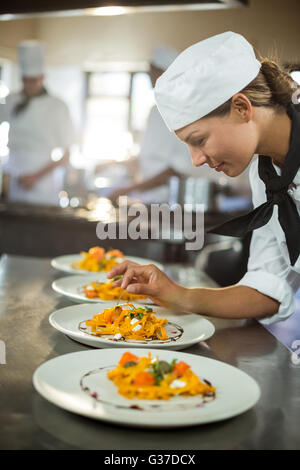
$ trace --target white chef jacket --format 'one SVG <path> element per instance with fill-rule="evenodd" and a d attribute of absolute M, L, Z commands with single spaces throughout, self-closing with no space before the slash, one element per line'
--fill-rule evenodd
<path fill-rule="evenodd" d="M 203 177 L 203 178 L 214 179 L 213 172 L 207 167 L 198 168 L 193 166 L 190 154 L 187 145 L 181 142 L 174 133 L 170 132 L 163 120 L 156 106 L 151 109 L 148 119 L 146 130 L 142 141 L 139 159 L 141 171 L 144 179 L 148 179 L 153 177 L 169 168 L 171 168 L 184 176 Z M 139 197 L 146 203 L 159 203 L 168 202 L 168 185 L 164 186 L 139 193 Z"/>
<path fill-rule="evenodd" d="M 248 271 L 238 284 L 250 287 L 276 300 L 280 303 L 279 311 L 275 315 L 259 320 L 263 324 L 270 324 L 288 318 L 293 312 L 295 307 L 294 302 L 294 295 L 300 287 L 300 255 L 294 266 L 291 266 L 285 236 L 278 219 L 278 206 L 274 205 L 272 217 L 267 224 L 253 231 L 250 249 L 250 255 L 248 263 Z M 259 178 L 258 171 L 258 159 L 256 155 L 251 163 L 249 175 L 252 190 L 253 204 L 255 208 L 266 202 L 265 183 Z M 300 168 L 293 181 L 295 187 L 291 187 L 288 191 L 296 205 L 300 217 Z M 278 175 L 282 172 L 277 166 L 273 165 Z"/>
<path fill-rule="evenodd" d="M 27 107 L 16 116 L 13 112 L 16 104 L 23 100 L 22 93 L 13 93 L 6 98 L 6 104 L 0 104 L 0 123 L 6 121 L 10 123 L 9 136 L 9 158 L 3 172 L 9 173 L 11 177 L 8 199 L 12 201 L 18 201 L 37 204 L 58 205 L 58 193 L 62 190 L 63 180 L 63 169 L 58 167 L 43 177 L 30 190 L 25 190 L 18 182 L 18 178 L 22 175 L 39 171 L 51 162 L 51 153 L 54 148 L 61 148 L 65 150 L 75 141 L 75 131 L 66 104 L 58 98 L 45 94 L 32 98 Z"/>

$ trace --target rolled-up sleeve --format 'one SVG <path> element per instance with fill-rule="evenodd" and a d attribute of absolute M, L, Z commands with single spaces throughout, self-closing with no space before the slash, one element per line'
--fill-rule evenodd
<path fill-rule="evenodd" d="M 280 305 L 277 313 L 270 317 L 266 317 L 259 320 L 262 324 L 268 324 L 287 319 L 294 311 L 295 306 L 294 299 L 294 295 L 300 287 L 300 273 L 291 267 L 288 258 L 284 253 L 274 232 L 274 222 L 280 224 L 274 219 L 278 219 L 277 206 L 275 206 L 273 216 L 269 223 L 253 232 L 250 248 L 250 253 L 247 272 L 238 284 L 252 288 L 278 301 Z M 265 202 L 265 190 L 262 182 L 257 180 L 257 163 L 254 167 L 250 169 L 250 181 L 253 193 L 253 202 L 255 207 L 264 202 Z"/>
<path fill-rule="evenodd" d="M 254 249 L 250 256 L 247 272 L 238 284 L 250 287 L 278 301 L 280 305 L 277 313 L 270 317 L 266 317 L 259 320 L 262 324 L 269 324 L 286 319 L 294 312 L 294 295 L 300 286 L 300 278 L 299 274 L 290 270 L 281 257 L 277 257 L 276 262 L 278 268 L 277 271 L 270 270 L 271 264 L 274 269 L 274 261 L 270 263 L 267 259 L 262 259 L 262 254 L 257 254 Z M 252 261 L 256 256 L 260 256 L 259 265 L 258 267 L 258 262 L 255 263 L 256 266 L 252 265 Z"/>

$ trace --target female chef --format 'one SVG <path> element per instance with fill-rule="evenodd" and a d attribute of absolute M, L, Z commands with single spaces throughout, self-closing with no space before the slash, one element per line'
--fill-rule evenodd
<path fill-rule="evenodd" d="M 247 273 L 236 285 L 218 289 L 198 288 L 189 289 L 176 284 L 153 265 L 141 266 L 125 262 L 112 269 L 108 277 L 123 274 L 123 280 L 116 282 L 129 292 L 148 295 L 158 303 L 179 310 L 226 318 L 257 318 L 265 324 L 285 319 L 294 312 L 294 294 L 300 286 L 300 169 L 300 115 L 295 107 L 297 90 L 292 79 L 278 67 L 276 63 L 267 59 L 258 61 L 250 44 L 240 35 L 230 32 L 226 32 L 195 44 L 187 49 L 178 57 L 157 82 L 155 91 L 158 107 L 170 130 L 174 131 L 179 139 L 188 145 L 194 165 L 199 166 L 207 162 L 212 169 L 235 178 L 250 164 L 250 179 L 255 209 L 247 215 L 226 223 L 212 231 L 219 234 L 242 236 L 253 230 Z"/>
<path fill-rule="evenodd" d="M 23 90 L 17 93 L 13 93 L 7 97 L 5 104 L 0 104 L 0 122 L 5 121 L 10 123 L 9 136 L 9 159 L 4 171 L 9 177 L 10 182 L 7 197 L 11 201 L 17 201 L 34 204 L 57 205 L 59 200 L 58 195 L 62 188 L 63 182 L 63 173 L 56 167 L 68 164 L 69 154 L 69 148 L 75 139 L 75 133 L 68 109 L 64 102 L 57 98 L 49 95 L 43 85 L 44 79 L 44 58 L 43 45 L 35 41 L 24 41 L 19 46 L 19 63 L 23 85 Z M 56 148 L 62 149 L 63 157 L 57 161 L 51 160 L 51 153 Z"/>

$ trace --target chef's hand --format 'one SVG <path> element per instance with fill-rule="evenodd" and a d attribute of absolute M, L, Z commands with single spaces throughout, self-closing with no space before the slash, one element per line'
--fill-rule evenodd
<path fill-rule="evenodd" d="M 110 279 L 119 276 L 124 276 L 113 284 L 116 286 L 120 286 L 128 292 L 134 294 L 138 294 L 147 295 L 154 302 L 159 305 L 165 306 L 169 308 L 177 309 L 181 309 L 180 303 L 182 303 L 183 296 L 185 289 L 174 282 L 158 268 L 154 264 L 146 265 L 140 265 L 129 261 L 125 261 L 115 266 L 106 276 Z"/>
<path fill-rule="evenodd" d="M 21 186 L 26 190 L 30 190 L 31 188 L 35 186 L 40 177 L 38 173 L 33 173 L 29 174 L 26 174 L 20 177 L 19 177 L 18 181 Z"/>

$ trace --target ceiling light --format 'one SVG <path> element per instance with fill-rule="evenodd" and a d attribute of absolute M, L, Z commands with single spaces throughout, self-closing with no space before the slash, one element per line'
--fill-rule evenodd
<path fill-rule="evenodd" d="M 111 6 L 109 7 L 102 7 L 96 8 L 91 11 L 92 15 L 99 16 L 110 16 L 121 15 L 127 13 L 126 8 L 118 6 Z"/>

